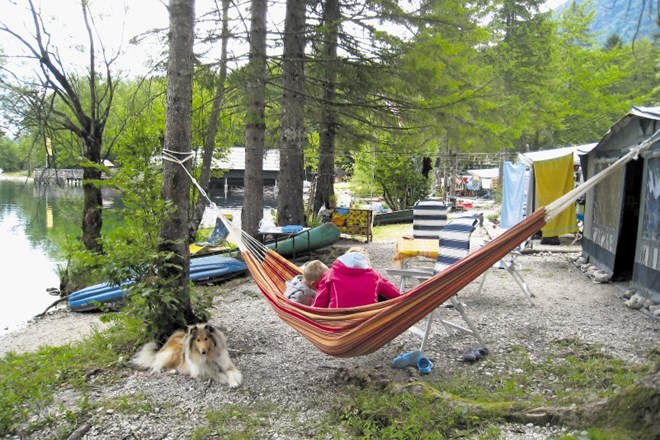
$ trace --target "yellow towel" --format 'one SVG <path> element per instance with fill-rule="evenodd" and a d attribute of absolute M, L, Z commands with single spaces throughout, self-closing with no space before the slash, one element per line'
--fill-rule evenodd
<path fill-rule="evenodd" d="M 534 162 L 534 174 L 535 178 L 537 207 L 545 206 L 562 196 L 574 188 L 573 161 L 573 154 L 569 153 L 568 155 L 548 160 Z M 545 225 L 542 229 L 543 237 L 553 237 L 577 232 L 576 208 L 573 204 Z"/>

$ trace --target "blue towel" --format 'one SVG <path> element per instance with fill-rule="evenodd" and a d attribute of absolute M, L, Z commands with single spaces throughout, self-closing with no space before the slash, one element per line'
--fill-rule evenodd
<path fill-rule="evenodd" d="M 299 232 L 303 230 L 303 227 L 300 225 L 288 225 L 282 227 L 282 232 L 284 233 L 291 234 Z"/>
<path fill-rule="evenodd" d="M 506 229 L 510 228 L 521 221 L 524 215 L 525 189 L 526 185 L 525 173 L 526 165 L 523 163 L 513 163 L 505 160 L 503 171 L 502 209 L 500 226 Z"/>

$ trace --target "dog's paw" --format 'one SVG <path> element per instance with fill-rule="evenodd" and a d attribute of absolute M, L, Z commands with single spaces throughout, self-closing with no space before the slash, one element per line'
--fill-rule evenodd
<path fill-rule="evenodd" d="M 243 378 L 241 373 L 238 369 L 234 369 L 226 372 L 227 376 L 227 383 L 230 388 L 234 388 L 239 386 L 242 382 Z"/>

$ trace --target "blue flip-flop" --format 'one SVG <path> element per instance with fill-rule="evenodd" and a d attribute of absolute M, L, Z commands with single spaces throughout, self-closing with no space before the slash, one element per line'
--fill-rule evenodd
<path fill-rule="evenodd" d="M 422 374 L 428 374 L 432 371 L 433 365 L 433 364 L 430 359 L 424 356 L 421 356 L 417 361 L 417 365 L 419 373 Z"/>
<path fill-rule="evenodd" d="M 395 358 L 392 362 L 392 367 L 395 368 L 401 369 L 409 366 L 413 366 L 417 365 L 418 360 L 422 355 L 421 351 L 415 350 L 416 351 L 411 351 L 400 355 Z"/>

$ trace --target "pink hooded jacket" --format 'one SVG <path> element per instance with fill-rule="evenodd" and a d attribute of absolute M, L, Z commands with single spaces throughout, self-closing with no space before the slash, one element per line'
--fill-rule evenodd
<path fill-rule="evenodd" d="M 389 299 L 396 298 L 401 294 L 398 288 L 372 268 L 368 267 L 366 257 L 363 263 L 360 257 L 365 258 L 360 254 L 356 255 L 358 262 L 354 262 L 352 258 L 343 258 L 354 253 L 343 255 L 334 262 L 330 270 L 325 273 L 319 284 L 312 307 L 335 308 L 346 308 L 376 303 L 379 295 Z M 346 261 L 349 265 L 341 261 Z"/>

